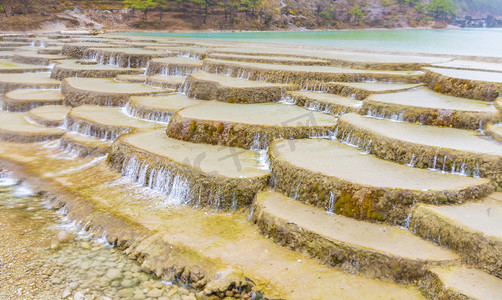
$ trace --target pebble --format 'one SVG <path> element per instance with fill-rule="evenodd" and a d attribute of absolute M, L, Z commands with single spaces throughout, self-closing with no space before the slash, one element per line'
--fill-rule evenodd
<path fill-rule="evenodd" d="M 63 243 L 68 242 L 72 240 L 72 236 L 66 231 L 59 231 L 57 234 L 57 238 L 58 242 L 59 242 Z"/>
<path fill-rule="evenodd" d="M 125 279 L 127 280 L 123 280 L 121 283 L 121 286 L 125 288 L 128 288 L 133 286 L 133 281 L 131 280 Z"/>
<path fill-rule="evenodd" d="M 133 297 L 134 293 L 134 290 L 129 288 L 125 289 L 123 289 L 118 292 L 117 295 L 118 297 L 129 298 L 129 299 Z"/>
<path fill-rule="evenodd" d="M 179 287 L 178 289 L 178 293 L 182 295 L 189 295 L 190 292 L 186 289 L 182 287 Z"/>
<path fill-rule="evenodd" d="M 80 245 L 83 249 L 87 249 L 85 250 L 91 249 L 91 245 L 90 244 L 86 242 L 82 242 Z"/>
<path fill-rule="evenodd" d="M 167 297 L 171 297 L 175 295 L 177 293 L 177 289 L 173 288 L 168 292 Z"/>
<path fill-rule="evenodd" d="M 182 300 L 181 296 L 178 294 L 176 294 L 172 296 L 171 299 L 172 300 Z"/>
<path fill-rule="evenodd" d="M 136 300 L 142 300 L 146 299 L 146 296 L 142 293 L 140 294 L 134 294 L 133 299 Z"/>
<path fill-rule="evenodd" d="M 111 281 L 112 281 L 121 277 L 121 273 L 120 270 L 116 269 L 110 269 L 106 272 L 105 277 Z"/>
<path fill-rule="evenodd" d="M 87 298 L 80 292 L 76 292 L 74 295 L 74 300 L 87 300 Z"/>
<path fill-rule="evenodd" d="M 183 297 L 177 294 L 179 288 L 171 283 L 164 284 L 143 272 L 138 264 L 116 249 L 111 249 L 88 240 L 78 240 L 71 230 L 46 230 L 41 232 L 36 228 L 53 228 L 59 224 L 49 222 L 58 221 L 51 210 L 47 212 L 55 218 L 46 223 L 47 215 L 43 214 L 43 226 L 37 223 L 37 227 L 20 227 L 19 234 L 31 234 L 36 232 L 38 237 L 45 242 L 42 250 L 31 244 L 27 247 L 23 246 L 16 250 L 19 254 L 30 253 L 36 249 L 39 253 L 43 253 L 43 260 L 34 259 L 23 265 L 38 272 L 24 272 L 26 277 L 21 285 L 23 297 L 26 291 L 30 292 L 24 299 L 31 299 L 33 295 L 57 295 L 57 299 L 74 300 L 111 300 L 119 299 L 152 300 L 156 299 L 167 300 L 195 299 L 187 288 L 180 288 L 179 292 Z M 18 214 L 23 214 L 23 219 L 30 219 L 38 213 L 40 208 L 31 209 L 16 210 L 13 217 L 18 218 Z M 32 284 L 32 278 L 36 278 L 41 284 Z M 13 281 L 7 280 L 7 285 L 16 285 Z M 3 291 L 4 286 L 0 283 L 0 295 Z M 49 245 L 52 251 L 46 251 Z M 172 297 L 166 297 L 169 292 Z M 14 224 L 23 224 L 21 221 Z"/>
<path fill-rule="evenodd" d="M 78 287 L 79 283 L 77 282 L 72 282 L 69 284 L 69 288 L 72 290 L 76 289 Z"/>
<path fill-rule="evenodd" d="M 161 289 L 155 288 L 153 289 L 146 294 L 147 297 L 157 297 L 157 298 L 161 296 L 163 293 L 163 291 Z"/>
<path fill-rule="evenodd" d="M 62 295 L 63 300 L 64 299 L 68 298 L 72 294 L 70 290 L 65 290 Z"/>
<path fill-rule="evenodd" d="M 56 277 L 52 279 L 51 282 L 53 284 L 60 284 L 62 283 L 62 279 L 57 277 Z"/>

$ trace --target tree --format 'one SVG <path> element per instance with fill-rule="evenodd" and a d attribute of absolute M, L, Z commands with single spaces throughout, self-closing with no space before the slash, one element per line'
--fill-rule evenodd
<path fill-rule="evenodd" d="M 157 1 L 153 0 L 124 0 L 124 2 L 129 9 L 129 7 L 134 10 L 136 9 L 142 11 L 144 14 L 144 22 L 147 23 L 148 21 L 147 16 L 149 11 L 157 6 Z"/>
<path fill-rule="evenodd" d="M 439 21 L 447 21 L 451 19 L 452 17 L 456 16 L 456 11 L 455 6 L 452 0 L 431 0 L 428 5 L 427 8 L 427 14 Z"/>
<path fill-rule="evenodd" d="M 360 4 L 355 3 L 353 7 L 348 13 L 350 15 L 358 22 L 362 19 L 364 18 L 364 14 L 361 9 L 359 5 Z"/>

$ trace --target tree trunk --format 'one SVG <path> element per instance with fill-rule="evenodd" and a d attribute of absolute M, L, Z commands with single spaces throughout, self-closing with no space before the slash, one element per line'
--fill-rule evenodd
<path fill-rule="evenodd" d="M 225 25 L 225 29 L 228 29 L 228 1 L 229 0 L 225 1 L 224 5 L 224 9 Z"/>
<path fill-rule="evenodd" d="M 208 5 L 206 5 L 205 4 L 204 9 L 203 24 L 205 25 L 207 21 L 208 9 Z"/>

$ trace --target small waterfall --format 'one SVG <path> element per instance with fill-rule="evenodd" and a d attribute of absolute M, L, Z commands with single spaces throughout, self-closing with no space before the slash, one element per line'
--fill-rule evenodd
<path fill-rule="evenodd" d="M 262 135 L 258 132 L 254 135 L 252 144 L 250 148 L 252 150 L 257 150 L 268 149 L 268 139 L 266 134 Z"/>
<path fill-rule="evenodd" d="M 87 240 L 95 242 L 103 245 L 108 248 L 113 248 L 115 245 L 108 243 L 106 236 L 108 231 L 104 231 L 100 233 L 94 232 L 88 232 L 91 228 L 89 221 L 85 223 L 81 221 L 76 221 L 71 219 L 68 215 L 68 207 L 64 206 L 55 213 L 61 216 L 61 223 L 51 229 L 65 230 L 79 237 L 79 239 Z M 51 208 L 52 206 L 45 200 L 46 207 Z"/>
<path fill-rule="evenodd" d="M 11 173 L 10 172 L 2 171 L 0 169 L 0 187 L 5 187 L 17 185 L 19 182 L 19 180 L 13 177 Z"/>
<path fill-rule="evenodd" d="M 329 214 L 334 214 L 335 208 L 336 198 L 334 193 L 332 192 L 330 192 L 330 197 L 328 205 L 327 212 Z"/>
<path fill-rule="evenodd" d="M 366 115 L 364 116 L 379 119 L 383 119 L 392 121 L 397 122 L 405 122 L 404 117 L 404 111 L 401 111 L 398 113 L 389 112 L 385 110 L 378 111 L 374 111 L 370 109 L 368 109 Z"/>
<path fill-rule="evenodd" d="M 414 161 L 415 159 L 415 154 L 412 154 L 412 157 L 409 163 L 407 164 L 406 165 L 410 167 L 414 167 L 415 163 Z"/>
<path fill-rule="evenodd" d="M 137 159 L 134 156 L 124 160 L 122 168 L 122 175 L 132 181 L 136 182 L 142 186 L 146 186 L 155 191 L 167 196 L 167 201 L 170 204 L 187 204 L 190 199 L 191 189 L 186 178 L 179 174 L 173 174 L 168 170 L 161 166 L 155 165 L 150 166 L 148 163 L 142 162 Z"/>
<path fill-rule="evenodd" d="M 409 213 L 406 218 L 402 227 L 403 229 L 407 229 L 407 231 L 410 227 L 412 215 L 412 213 Z M 416 204 L 414 203 L 413 203 L 412 207 Z"/>
<path fill-rule="evenodd" d="M 309 138 L 317 138 L 328 139 L 332 139 L 336 138 L 337 131 L 337 127 L 333 130 L 325 128 L 312 128 L 310 129 L 309 130 Z"/>
<path fill-rule="evenodd" d="M 119 64 L 119 58 L 118 60 L 117 55 L 112 55 L 114 54 L 110 55 L 108 62 L 109 65 L 118 66 Z"/>
<path fill-rule="evenodd" d="M 102 127 L 82 121 L 76 120 L 70 120 L 70 118 L 66 117 L 61 127 L 67 131 L 79 133 L 83 135 L 94 137 L 102 140 L 115 141 L 119 136 L 131 131 L 131 129 L 123 127 L 121 128 L 115 128 L 106 126 Z"/>
<path fill-rule="evenodd" d="M 476 163 L 475 166 L 475 168 L 473 172 L 473 177 L 480 178 L 479 165 L 479 163 Z"/>
<path fill-rule="evenodd" d="M 177 55 L 177 57 L 191 58 L 192 59 L 200 60 L 202 59 L 202 55 L 187 51 L 188 52 L 179 52 Z"/>
<path fill-rule="evenodd" d="M 145 76 L 149 75 L 147 73 L 147 72 L 150 66 L 150 60 L 148 60 L 145 67 L 145 72 L 142 74 Z"/>
<path fill-rule="evenodd" d="M 481 135 L 484 135 L 485 134 L 483 128 L 483 122 L 481 119 L 479 122 L 479 126 L 478 130 Z"/>
<path fill-rule="evenodd" d="M 189 204 L 200 205 L 202 196 L 202 187 L 194 188 L 200 192 L 198 194 L 193 192 L 193 186 L 189 182 L 185 175 L 179 174 L 157 164 L 151 165 L 145 162 L 139 160 L 134 156 L 124 160 L 121 173 L 126 178 L 161 194 L 166 196 L 167 204 Z M 207 204 L 216 209 L 221 209 L 223 196 L 219 188 L 214 188 L 205 192 L 209 193 Z"/>
<path fill-rule="evenodd" d="M 183 94 L 188 97 L 189 97 L 188 94 L 191 88 L 191 85 L 190 80 L 185 80 L 181 87 L 182 93 Z"/>
<path fill-rule="evenodd" d="M 152 111 L 132 106 L 128 103 L 127 103 L 123 110 L 124 113 L 129 116 L 135 118 L 140 119 L 145 121 L 149 121 L 159 123 L 168 124 L 172 116 L 171 112 L 157 111 Z"/>
<path fill-rule="evenodd" d="M 160 71 L 160 75 L 169 76 L 174 76 L 185 77 L 200 70 L 200 68 L 195 68 L 180 66 L 163 66 Z"/>
<path fill-rule="evenodd" d="M 373 143 L 372 139 L 368 139 L 366 138 L 362 139 L 353 135 L 352 136 L 352 131 L 347 132 L 343 131 L 345 132 L 342 132 L 342 136 L 338 138 L 340 142 L 349 146 L 357 148 L 361 150 L 366 154 L 367 154 L 371 153 L 372 149 L 372 143 Z M 338 128 L 337 128 L 334 133 L 334 138 L 335 138 L 339 135 L 338 132 Z"/>
<path fill-rule="evenodd" d="M 307 104 L 306 102 L 305 108 L 309 110 L 316 111 L 321 111 L 321 104 L 318 102 L 316 101 L 312 101 Z"/>
<path fill-rule="evenodd" d="M 433 157 L 432 166 L 428 170 L 440 172 L 446 174 L 451 174 L 465 176 L 479 177 L 479 163 L 471 161 L 472 162 L 466 161 L 451 161 L 451 167 L 450 172 L 446 171 L 447 167 L 446 163 L 447 161 L 447 155 L 444 156 L 442 165 L 438 166 L 437 162 L 438 158 L 437 154 Z M 458 170 L 457 168 L 458 165 Z"/>
<path fill-rule="evenodd" d="M 81 148 L 73 143 L 74 142 L 66 142 L 62 140 L 61 139 L 58 143 L 59 145 L 59 149 L 61 150 L 67 155 L 71 157 L 82 157 L 87 156 L 87 153 L 84 154 Z"/>
<path fill-rule="evenodd" d="M 278 102 L 284 104 L 295 105 L 297 103 L 297 99 L 288 95 L 284 96 L 284 94 Z"/>

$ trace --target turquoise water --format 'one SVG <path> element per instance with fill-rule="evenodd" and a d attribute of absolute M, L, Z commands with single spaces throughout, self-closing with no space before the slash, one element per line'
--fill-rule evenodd
<path fill-rule="evenodd" d="M 431 53 L 502 57 L 502 29 L 466 29 L 444 30 L 375 30 L 353 31 L 313 31 L 291 32 L 233 32 L 211 33 L 204 32 L 182 33 L 121 33 L 124 34 L 146 36 L 188 38 L 246 42 L 285 44 L 302 45 L 359 49 L 373 49 L 380 50 Z"/>

